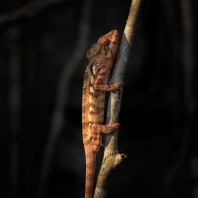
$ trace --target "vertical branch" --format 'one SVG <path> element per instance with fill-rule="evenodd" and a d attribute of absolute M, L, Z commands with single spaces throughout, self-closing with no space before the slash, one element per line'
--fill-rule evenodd
<path fill-rule="evenodd" d="M 90 23 L 92 3 L 92 0 L 85 0 L 84 3 L 82 10 L 82 19 L 80 23 L 79 31 L 78 35 L 77 44 L 73 54 L 71 58 L 65 66 L 64 68 L 58 84 L 56 102 L 56 106 L 52 115 L 51 125 L 46 145 L 44 153 L 44 156 L 41 169 L 40 180 L 39 193 L 39 197 L 43 196 L 44 189 L 48 174 L 49 174 L 50 166 L 53 156 L 56 142 L 60 134 L 64 119 L 64 110 L 68 102 L 69 97 L 68 96 L 70 86 L 70 82 L 81 60 L 83 59 L 87 45 L 88 37 L 90 29 Z"/>
<path fill-rule="evenodd" d="M 181 3 L 182 19 L 183 34 L 182 45 L 183 43 L 182 50 L 182 59 L 183 67 L 184 89 L 184 96 L 186 112 L 186 116 L 183 134 L 182 137 L 182 142 L 181 149 L 180 153 L 178 157 L 179 161 L 178 165 L 181 165 L 185 158 L 189 143 L 189 138 L 192 127 L 193 121 L 193 116 L 195 109 L 195 103 L 196 101 L 194 97 L 193 90 L 193 37 L 193 23 L 191 5 L 190 1 L 186 0 L 181 0 L 180 5 Z"/>
<path fill-rule="evenodd" d="M 103 160 L 99 174 L 97 182 L 95 191 L 94 198 L 105 198 L 107 195 L 107 190 L 110 176 L 113 170 L 126 158 L 126 154 L 119 154 L 117 146 L 117 139 L 118 131 L 112 134 L 106 135 L 105 140 L 105 148 Z M 133 0 L 130 9 L 123 36 L 121 42 L 120 47 L 120 51 L 121 56 L 116 63 L 113 71 L 111 81 L 116 82 L 122 82 L 124 78 L 124 74 L 129 58 L 133 40 L 135 33 L 135 29 L 140 8 L 141 0 Z M 122 88 L 118 91 L 110 93 L 110 98 L 108 103 L 107 114 L 107 118 L 106 123 L 113 123 L 118 122 L 121 105 L 121 102 L 123 90 Z"/>
<path fill-rule="evenodd" d="M 9 58 L 10 69 L 9 78 L 9 127 L 11 135 L 11 150 L 10 148 L 11 154 L 10 162 L 11 174 L 11 182 L 14 194 L 15 197 L 16 195 L 17 188 L 18 172 L 18 142 L 19 124 L 20 106 L 21 108 L 20 95 L 20 89 L 21 91 L 20 82 L 20 69 L 19 48 L 18 43 L 19 33 L 19 29 L 15 27 L 16 28 L 11 28 L 9 31 L 9 36 L 11 40 L 11 42 L 9 48 L 10 55 Z"/>
<path fill-rule="evenodd" d="M 182 58 L 184 89 L 184 97 L 186 113 L 185 119 L 184 128 L 182 136 L 181 148 L 177 161 L 177 168 L 179 169 L 183 162 L 184 162 L 189 144 L 189 139 L 193 123 L 193 115 L 195 111 L 196 100 L 193 93 L 193 40 L 193 23 L 191 6 L 191 2 L 187 0 L 181 0 L 180 3 L 182 13 L 181 17 L 182 21 L 183 32 L 182 45 Z"/>
<path fill-rule="evenodd" d="M 183 68 L 183 82 L 184 87 L 183 88 L 184 92 L 183 94 L 184 98 L 185 114 L 186 112 L 184 126 L 182 131 L 181 146 L 180 150 L 173 166 L 169 172 L 165 177 L 164 180 L 164 188 L 167 194 L 172 192 L 170 190 L 170 185 L 178 173 L 186 155 L 187 149 L 188 147 L 190 131 L 192 126 L 192 120 L 195 107 L 195 100 L 193 94 L 193 22 L 191 14 L 192 13 L 191 8 L 190 1 L 186 0 L 181 0 L 180 2 L 181 16 L 181 21 L 183 33 L 182 35 L 183 35 L 181 42 L 181 55 L 177 51 L 179 50 L 178 46 L 176 47 L 177 42 L 174 47 L 175 54 L 177 52 L 177 58 L 178 60 L 181 56 L 181 60 Z M 171 16 L 169 19 L 170 22 L 172 22 L 174 17 L 173 12 L 174 14 L 174 10 L 172 9 L 173 5 L 168 0 L 168 4 L 170 11 L 171 9 Z M 171 23 L 173 29 L 176 23 L 176 21 L 173 22 L 175 23 Z M 179 108 L 181 108 L 182 107 L 177 107 L 176 111 L 179 112 Z"/>
<path fill-rule="evenodd" d="M 193 91 L 192 87 L 193 77 L 193 43 L 192 45 L 193 41 L 192 36 L 194 35 L 192 34 L 193 30 L 192 18 L 191 13 L 192 13 L 191 8 L 190 1 L 186 0 L 181 0 L 182 21 L 183 31 L 183 37 L 182 56 L 183 69 L 184 79 L 184 96 L 187 110 L 189 114 L 192 114 L 194 108 Z"/>

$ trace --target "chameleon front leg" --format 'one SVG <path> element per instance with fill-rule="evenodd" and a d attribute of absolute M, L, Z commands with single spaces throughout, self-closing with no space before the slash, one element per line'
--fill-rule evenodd
<path fill-rule="evenodd" d="M 104 91 L 115 91 L 122 87 L 123 87 L 124 83 L 122 82 L 110 82 L 107 84 L 103 84 L 99 81 L 102 81 L 99 79 L 98 81 L 94 81 L 93 85 L 94 89 Z"/>
<path fill-rule="evenodd" d="M 113 82 L 111 81 L 106 84 L 105 81 L 106 76 L 105 78 L 106 73 L 105 68 L 100 70 L 98 75 L 97 76 L 94 80 L 93 82 L 93 86 L 95 90 L 108 91 L 115 91 L 124 86 L 124 83 L 122 82 Z"/>

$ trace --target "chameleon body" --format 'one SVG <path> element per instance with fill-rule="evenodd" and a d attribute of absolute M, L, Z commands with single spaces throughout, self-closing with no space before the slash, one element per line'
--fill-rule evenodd
<path fill-rule="evenodd" d="M 106 125 L 103 124 L 104 120 L 105 93 L 107 91 L 115 91 L 124 85 L 122 82 L 108 82 L 108 79 L 114 64 L 116 58 L 119 38 L 119 34 L 117 30 L 114 30 L 99 38 L 97 43 L 92 45 L 87 52 L 86 56 L 90 61 L 86 69 L 84 77 L 83 89 L 82 100 L 82 132 L 84 148 L 85 152 L 86 164 L 86 170 L 85 193 L 85 198 L 92 198 L 94 182 L 96 159 L 96 154 L 101 144 L 102 140 L 102 135 L 107 134 L 113 132 L 119 128 L 119 123 L 112 124 Z"/>

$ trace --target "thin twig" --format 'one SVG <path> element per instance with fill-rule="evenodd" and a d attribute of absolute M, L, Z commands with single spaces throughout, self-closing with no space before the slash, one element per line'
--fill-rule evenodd
<path fill-rule="evenodd" d="M 112 134 L 106 135 L 105 142 L 105 148 L 103 160 L 101 168 L 99 174 L 97 182 L 95 191 L 94 198 L 105 198 L 107 195 L 107 191 L 109 179 L 112 172 L 127 156 L 118 152 L 117 140 L 118 132 Z M 121 55 L 115 65 L 112 75 L 111 81 L 116 82 L 122 82 L 124 78 L 124 74 L 129 58 L 133 40 L 135 34 L 135 30 L 140 7 L 141 3 L 141 0 L 133 0 L 130 9 L 123 36 L 121 42 L 119 51 Z M 121 101 L 122 97 L 123 89 L 119 89 L 121 90 L 115 92 L 111 92 L 107 110 L 107 116 L 106 123 L 113 123 L 118 122 L 121 105 Z"/>
<path fill-rule="evenodd" d="M 70 86 L 70 82 L 74 74 L 78 67 L 80 62 L 84 57 L 88 42 L 88 38 L 90 30 L 90 23 L 92 3 L 92 0 L 85 0 L 84 3 L 82 10 L 82 19 L 80 23 L 80 25 L 77 42 L 76 48 L 71 58 L 65 66 L 61 76 L 60 79 L 58 86 L 56 102 L 56 106 L 52 116 L 52 118 L 50 130 L 45 149 L 43 162 L 42 163 L 40 179 L 39 193 L 39 197 L 42 197 L 44 189 L 44 188 L 47 178 L 49 172 L 51 161 L 53 157 L 56 142 L 60 134 L 61 129 L 63 125 L 64 117 L 64 110 L 68 102 L 69 97 L 68 96 Z"/>

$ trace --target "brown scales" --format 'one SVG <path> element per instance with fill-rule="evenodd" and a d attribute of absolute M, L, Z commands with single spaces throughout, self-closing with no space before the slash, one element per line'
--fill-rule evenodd
<path fill-rule="evenodd" d="M 118 89 L 124 85 L 120 82 L 112 82 L 108 83 L 108 78 L 112 69 L 117 52 L 119 37 L 118 30 L 114 30 L 99 38 L 98 42 L 91 46 L 87 52 L 86 56 L 90 62 L 86 69 L 84 77 L 83 89 L 82 100 L 82 133 L 85 152 L 86 162 L 86 171 L 85 198 L 92 198 L 94 181 L 95 170 L 96 160 L 96 154 L 100 146 L 102 139 L 102 133 L 106 134 L 114 131 L 119 128 L 119 123 L 108 125 L 103 125 L 104 119 L 104 113 L 105 91 L 114 91 Z"/>

